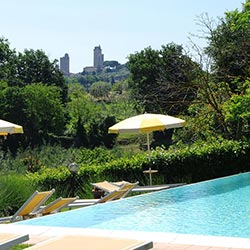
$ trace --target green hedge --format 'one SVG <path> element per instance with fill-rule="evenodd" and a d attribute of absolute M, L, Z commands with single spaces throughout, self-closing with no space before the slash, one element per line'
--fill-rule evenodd
<path fill-rule="evenodd" d="M 104 180 L 113 181 L 123 180 L 134 181 L 138 180 L 141 185 L 148 185 L 148 176 L 143 175 L 142 171 L 151 167 L 159 172 L 153 176 L 153 180 L 154 184 L 182 182 L 191 183 L 204 180 L 225 176 L 250 170 L 250 145 L 248 142 L 226 141 L 207 144 L 198 144 L 177 150 L 167 150 L 159 149 L 152 151 L 150 163 L 148 161 L 146 153 L 138 154 L 128 158 L 111 159 L 109 162 L 91 164 L 79 163 L 80 168 L 77 174 L 71 174 L 67 167 L 49 168 L 41 168 L 38 172 L 28 174 L 29 179 L 43 189 L 55 188 L 58 192 L 58 194 L 67 196 L 76 194 L 82 197 L 90 196 L 92 187 L 90 183 Z"/>
<path fill-rule="evenodd" d="M 216 142 L 204 145 L 199 144 L 184 148 L 175 152 L 162 151 L 154 152 L 152 158 L 153 165 L 164 177 L 164 182 L 179 182 L 183 181 L 189 183 L 221 177 L 242 172 L 249 171 L 250 169 L 250 146 L 249 142 L 225 141 L 220 142 Z"/>
<path fill-rule="evenodd" d="M 39 169 L 35 172 L 30 172 L 26 175 L 20 174 L 1 175 L 0 182 L 1 197 L 5 197 L 0 201 L 0 215 L 11 215 L 25 201 L 34 190 L 48 190 L 55 188 L 56 192 L 53 198 L 64 196 L 64 197 L 77 195 L 82 198 L 92 197 L 92 187 L 91 183 L 105 180 L 112 181 L 127 180 L 132 182 L 139 181 L 140 185 L 148 185 L 148 176 L 143 175 L 142 171 L 151 167 L 158 170 L 158 173 L 153 175 L 153 184 L 171 183 L 182 182 L 191 183 L 201 181 L 248 171 L 250 170 L 250 142 L 224 141 L 219 141 L 208 144 L 197 144 L 180 149 L 172 149 L 164 150 L 159 148 L 151 152 L 151 159 L 149 163 L 147 153 L 136 154 L 130 157 L 114 158 L 108 151 L 106 156 L 103 150 L 93 153 L 96 160 L 102 154 L 101 161 L 88 159 L 86 157 L 85 151 L 77 155 L 78 163 L 80 168 L 77 174 L 71 173 L 66 165 L 55 167 L 46 167 L 41 163 L 39 168 L 32 168 L 32 170 Z M 90 159 L 92 154 L 89 154 Z"/>

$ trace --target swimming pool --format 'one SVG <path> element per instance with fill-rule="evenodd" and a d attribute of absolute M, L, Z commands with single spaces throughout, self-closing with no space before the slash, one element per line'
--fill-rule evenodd
<path fill-rule="evenodd" d="M 16 223 L 14 224 L 42 226 L 50 226 L 103 229 L 116 230 L 176 233 L 185 234 L 192 234 L 218 236 L 241 237 L 250 237 L 250 173 L 245 173 L 227 177 L 156 192 L 148 194 L 136 196 L 117 201 L 87 207 L 28 220 Z"/>

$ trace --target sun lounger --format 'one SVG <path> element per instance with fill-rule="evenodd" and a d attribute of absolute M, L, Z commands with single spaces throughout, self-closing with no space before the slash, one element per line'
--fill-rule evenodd
<path fill-rule="evenodd" d="M 102 181 L 104 182 L 92 183 L 92 184 L 94 187 L 95 188 L 102 190 L 106 192 L 111 192 L 119 189 L 121 187 L 118 185 L 116 185 L 112 183 L 107 181 Z"/>
<path fill-rule="evenodd" d="M 82 199 L 76 200 L 67 206 L 70 208 L 79 207 L 87 206 L 92 205 L 94 205 L 100 203 L 102 203 L 114 200 L 117 197 L 115 196 L 122 195 L 120 194 L 125 192 L 123 191 L 116 190 L 116 191 L 111 192 L 104 196 L 99 199 Z"/>
<path fill-rule="evenodd" d="M 128 182 L 124 182 L 124 184 L 120 187 L 119 191 L 121 191 L 120 194 L 119 194 L 115 197 L 115 201 L 117 199 L 123 198 L 128 195 L 129 191 L 130 193 L 131 191 L 134 187 L 138 185 L 139 182 L 132 183 Z"/>
<path fill-rule="evenodd" d="M 38 244 L 25 249 L 30 250 L 34 249 L 47 250 L 67 250 L 69 249 L 80 250 L 84 249 L 99 250 L 145 250 L 153 248 L 153 241 L 147 241 L 131 239 L 125 239 L 102 237 L 74 235 L 75 236 L 67 236 L 55 238 Z"/>
<path fill-rule="evenodd" d="M 119 188 L 120 188 L 125 184 L 133 184 L 135 187 L 138 183 L 139 182 L 133 183 L 132 183 L 125 181 L 114 182 L 102 181 L 104 182 L 92 183 L 92 185 L 96 188 L 97 188 L 106 192 L 111 192 L 115 190 L 119 190 Z"/>
<path fill-rule="evenodd" d="M 51 189 L 53 190 L 41 192 L 35 191 L 23 205 L 18 209 L 16 213 L 12 216 L 1 218 L 0 219 L 0 224 L 1 222 L 5 222 L 7 221 L 12 222 L 17 220 L 29 218 L 35 215 L 36 215 L 40 208 L 48 199 L 55 191 L 55 189 Z"/>
<path fill-rule="evenodd" d="M 77 200 L 68 205 L 69 208 L 87 206 L 102 203 L 119 199 L 124 198 L 138 183 L 139 182 L 133 183 L 129 183 L 125 182 L 118 190 L 115 190 L 102 197 L 99 199 L 83 199 Z"/>
<path fill-rule="evenodd" d="M 64 198 L 61 197 L 53 201 L 47 205 L 41 208 L 39 212 L 37 213 L 44 215 L 46 215 L 58 212 L 59 211 L 63 208 L 68 206 L 68 205 L 80 197 L 76 197 Z"/>
<path fill-rule="evenodd" d="M 12 247 L 21 243 L 25 242 L 25 241 L 29 240 L 29 235 L 18 235 L 10 233 L 0 233 L 0 250 L 8 250 Z"/>

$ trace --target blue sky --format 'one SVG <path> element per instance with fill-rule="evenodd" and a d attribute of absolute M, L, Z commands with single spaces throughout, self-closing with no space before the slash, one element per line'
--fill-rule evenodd
<path fill-rule="evenodd" d="M 8 39 L 11 48 L 21 52 L 25 49 L 41 49 L 48 55 L 51 60 L 58 59 L 68 53 L 70 57 L 70 71 L 74 73 L 81 72 L 84 66 L 93 66 L 93 50 L 95 46 L 101 45 L 102 51 L 104 55 L 104 60 L 116 60 L 122 63 L 126 63 L 128 55 L 140 51 L 149 46 L 155 49 L 160 49 L 162 45 L 172 42 L 183 45 L 184 47 L 188 46 L 190 34 L 197 34 L 200 28 L 197 24 L 197 17 L 204 13 L 208 13 L 209 17 L 216 19 L 224 16 L 225 11 L 230 11 L 237 8 L 241 11 L 243 0 L 131 0 L 67 0 L 10 0 L 1 2 L 0 29 L 0 36 Z M 202 45 L 202 41 L 196 42 Z"/>

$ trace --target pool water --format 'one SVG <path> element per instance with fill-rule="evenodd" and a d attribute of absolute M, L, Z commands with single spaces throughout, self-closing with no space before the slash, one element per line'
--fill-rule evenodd
<path fill-rule="evenodd" d="M 101 229 L 158 232 L 205 235 L 218 236 L 243 237 L 250 238 L 250 173 L 246 173 L 231 176 L 170 189 L 132 197 L 116 201 L 77 209 L 15 223 L 15 224 L 45 226 L 52 226 Z"/>

